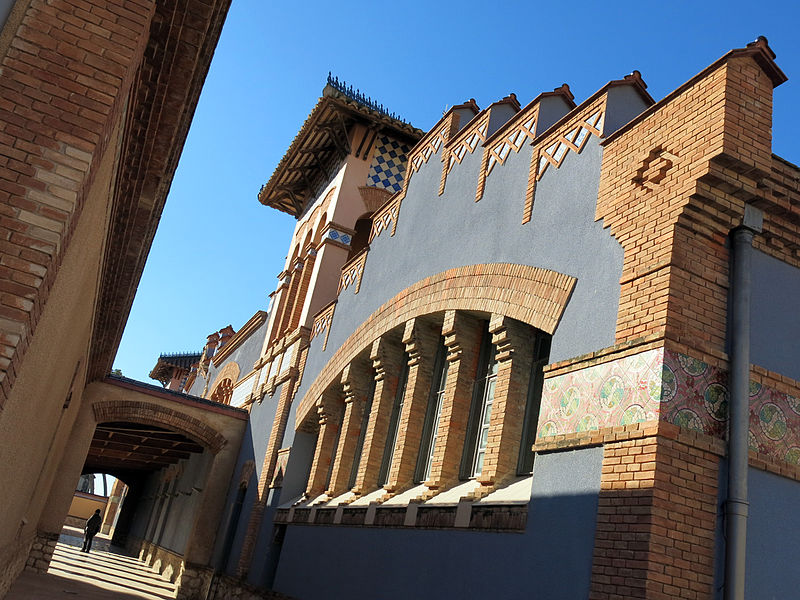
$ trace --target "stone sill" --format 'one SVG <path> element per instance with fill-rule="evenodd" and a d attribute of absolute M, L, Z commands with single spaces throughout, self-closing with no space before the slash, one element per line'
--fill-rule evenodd
<path fill-rule="evenodd" d="M 492 505 L 468 501 L 462 501 L 455 505 L 430 505 L 415 503 L 384 506 L 372 504 L 368 506 L 353 506 L 341 505 L 334 507 L 322 506 L 283 508 L 277 510 L 274 521 L 277 524 L 391 528 L 424 529 L 452 529 L 491 532 L 523 532 L 527 524 L 528 510 L 528 502 L 518 504 L 510 503 Z"/>

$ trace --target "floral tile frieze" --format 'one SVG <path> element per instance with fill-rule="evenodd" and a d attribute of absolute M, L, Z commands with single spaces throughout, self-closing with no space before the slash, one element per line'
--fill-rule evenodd
<path fill-rule="evenodd" d="M 543 439 L 556 435 L 582 432 L 635 423 L 661 420 L 719 438 L 726 438 L 729 399 L 728 372 L 689 356 L 661 349 L 656 349 L 547 379 L 544 384 L 537 437 Z M 752 381 L 750 388 L 750 446 L 753 450 L 792 464 L 800 464 L 800 399 Z"/>

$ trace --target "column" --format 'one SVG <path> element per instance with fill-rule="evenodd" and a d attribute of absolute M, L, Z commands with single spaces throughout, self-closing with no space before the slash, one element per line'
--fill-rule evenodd
<path fill-rule="evenodd" d="M 374 341 L 370 350 L 370 356 L 375 374 L 375 388 L 355 485 L 353 491 L 358 495 L 366 494 L 377 488 L 379 474 L 391 416 L 392 406 L 396 395 L 402 368 L 403 350 L 399 336 L 395 337 L 388 334 Z"/>
<path fill-rule="evenodd" d="M 492 336 L 492 343 L 496 346 L 498 367 L 494 399 L 489 430 L 487 447 L 481 474 L 478 479 L 482 487 L 490 489 L 516 474 L 516 468 L 524 422 L 525 409 L 532 365 L 535 336 L 530 326 L 505 316 L 493 314 L 490 321 L 489 330 Z"/>
<path fill-rule="evenodd" d="M 327 487 L 330 468 L 336 449 L 341 423 L 343 408 L 343 403 L 341 399 L 339 390 L 334 387 L 322 394 L 316 405 L 319 421 L 319 431 L 313 460 L 306 491 L 306 495 L 310 500 L 320 495 Z"/>
<path fill-rule="evenodd" d="M 403 338 L 408 359 L 409 371 L 393 460 L 386 489 L 395 493 L 412 485 L 419 451 L 428 399 L 430 395 L 435 354 L 440 332 L 438 327 L 419 318 L 415 318 L 406 323 Z"/>
<path fill-rule="evenodd" d="M 448 373 L 430 477 L 426 484 L 429 488 L 436 489 L 447 487 L 458 479 L 480 353 L 482 326 L 480 321 L 464 313 L 455 311 L 446 311 L 442 331 L 447 349 Z"/>
<path fill-rule="evenodd" d="M 372 372 L 368 365 L 362 361 L 357 359 L 345 367 L 341 379 L 344 395 L 344 412 L 336 454 L 327 493 L 330 497 L 336 497 L 348 490 L 359 439 L 362 427 L 364 409 L 368 401 L 368 396 L 371 390 Z"/>

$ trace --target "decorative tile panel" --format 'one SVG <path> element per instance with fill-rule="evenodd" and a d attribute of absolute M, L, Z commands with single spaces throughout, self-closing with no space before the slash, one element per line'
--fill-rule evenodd
<path fill-rule="evenodd" d="M 394 139 L 381 135 L 378 139 L 368 173 L 366 185 L 383 188 L 393 192 L 398 192 L 402 189 L 410 148 Z"/>
<path fill-rule="evenodd" d="M 660 349 L 656 349 L 547 379 L 544 383 L 537 436 L 540 440 L 554 435 L 579 432 L 640 422 L 662 420 L 684 428 L 722 439 L 726 438 L 729 401 L 728 372 L 686 355 Z M 751 381 L 750 395 L 749 449 L 781 461 L 800 466 L 800 399 Z"/>
<path fill-rule="evenodd" d="M 543 150 L 540 155 L 537 172 L 537 180 L 541 178 L 550 164 L 555 168 L 559 168 L 569 151 L 580 153 L 588 140 L 590 134 L 600 137 L 602 129 L 603 111 L 599 109 L 586 119 L 580 121 Z"/>
<path fill-rule="evenodd" d="M 663 349 L 655 349 L 618 360 L 589 367 L 545 380 L 543 390 L 537 435 L 539 439 L 559 434 L 587 431 L 659 419 L 661 392 L 661 376 L 663 360 Z"/>
<path fill-rule="evenodd" d="M 330 228 L 326 233 L 327 238 L 345 245 L 349 245 L 352 240 L 351 236 L 349 233 Z"/>

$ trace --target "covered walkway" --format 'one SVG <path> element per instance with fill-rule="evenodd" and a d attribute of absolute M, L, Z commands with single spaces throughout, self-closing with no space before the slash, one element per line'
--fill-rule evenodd
<path fill-rule="evenodd" d="M 12 586 L 4 600 L 65 600 L 78 597 L 82 600 L 163 600 L 175 598 L 176 586 L 144 563 L 120 553 L 121 549 L 112 546 L 107 536 L 98 535 L 95 539 L 92 552 L 88 554 L 80 553 L 81 533 L 78 529 L 65 527 L 59 540 L 47 573 L 43 574 L 24 571 Z"/>

